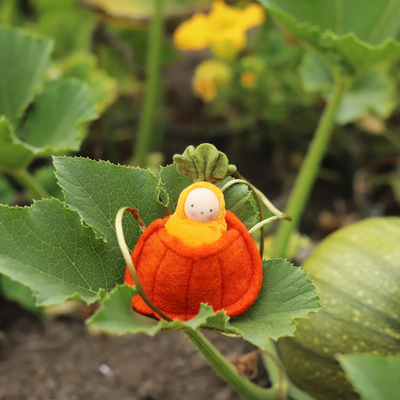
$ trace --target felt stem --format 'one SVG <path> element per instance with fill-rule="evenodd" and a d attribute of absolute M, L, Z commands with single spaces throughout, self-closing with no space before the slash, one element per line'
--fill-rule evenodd
<path fill-rule="evenodd" d="M 350 79 L 338 76 L 335 80 L 333 93 L 329 100 L 320 120 L 312 141 L 289 199 L 285 212 L 293 217 L 293 224 L 281 224 L 278 229 L 275 244 L 274 257 L 281 258 L 285 258 L 290 239 L 293 232 L 297 227 L 299 223 L 306 204 L 317 176 L 323 157 L 327 150 L 331 133 L 332 133 L 338 108 L 341 102 L 342 97 L 351 81 Z"/>
<path fill-rule="evenodd" d="M 248 231 L 250 235 L 251 235 L 259 229 L 260 229 L 267 224 L 278 220 L 287 219 L 287 216 L 284 214 L 280 214 L 282 215 L 277 215 L 261 221 L 253 227 Z"/>
<path fill-rule="evenodd" d="M 145 165 L 151 144 L 154 139 L 154 134 L 153 136 L 155 116 L 158 104 L 158 100 L 160 89 L 160 76 L 161 56 L 163 40 L 164 26 L 163 20 L 164 0 L 154 0 L 154 14 L 149 32 L 149 51 L 147 59 L 146 72 L 147 79 L 144 104 L 138 132 L 138 136 L 133 159 L 134 164 L 141 165 Z"/>
<path fill-rule="evenodd" d="M 25 169 L 22 169 L 10 172 L 14 178 L 20 182 L 24 187 L 24 188 L 28 188 L 31 192 L 34 198 L 38 200 L 42 198 L 47 198 L 51 197 L 50 195 L 36 179 Z"/>
<path fill-rule="evenodd" d="M 277 385 L 270 388 L 263 388 L 255 384 L 245 377 L 241 375 L 235 367 L 213 346 L 203 334 L 198 331 L 190 330 L 184 330 L 185 334 L 189 339 L 208 361 L 224 381 L 243 397 L 248 400 L 284 400 L 287 398 L 284 390 L 285 388 L 278 387 Z"/>
<path fill-rule="evenodd" d="M 135 217 L 134 211 L 137 214 L 136 210 L 135 210 L 130 207 L 124 207 L 119 210 L 116 216 L 115 224 L 118 243 L 123 256 L 127 264 L 139 294 L 143 299 L 146 304 L 157 314 L 162 318 L 167 321 L 173 321 L 155 306 L 151 302 L 145 293 L 141 285 L 131 258 L 131 256 L 124 237 L 122 222 L 123 212 L 127 211 L 131 212 Z"/>
<path fill-rule="evenodd" d="M 235 179 L 226 183 L 222 188 L 222 192 L 226 191 L 229 187 L 235 184 L 240 183 L 245 184 L 250 187 L 252 191 L 256 193 L 267 208 L 275 215 L 284 215 L 286 220 L 287 218 L 290 222 L 291 218 L 290 216 L 286 215 L 275 207 L 263 193 L 253 185 L 251 183 L 244 179 Z"/>

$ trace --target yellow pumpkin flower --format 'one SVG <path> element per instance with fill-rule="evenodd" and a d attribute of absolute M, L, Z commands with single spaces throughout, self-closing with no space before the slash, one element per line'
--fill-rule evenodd
<path fill-rule="evenodd" d="M 219 88 L 225 87 L 230 83 L 232 76 L 232 72 L 230 68 L 225 62 L 212 59 L 203 62 L 197 66 L 192 83 L 195 94 L 205 102 L 210 102 L 215 99 Z"/>
<path fill-rule="evenodd" d="M 240 9 L 229 6 L 222 0 L 217 0 L 213 2 L 210 13 L 209 14 L 197 13 L 191 18 L 180 25 L 174 33 L 174 42 L 177 47 L 182 50 L 199 50 L 214 46 L 219 47 L 222 45 L 232 46 L 236 51 L 243 49 L 247 42 L 246 31 L 253 27 L 261 25 L 265 19 L 265 13 L 263 7 L 257 4 L 249 4 L 244 9 Z"/>

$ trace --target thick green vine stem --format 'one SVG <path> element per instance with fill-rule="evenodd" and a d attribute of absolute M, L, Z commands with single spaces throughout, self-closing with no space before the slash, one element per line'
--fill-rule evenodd
<path fill-rule="evenodd" d="M 36 179 L 25 169 L 16 170 L 11 172 L 12 176 L 22 184 L 24 188 L 26 188 L 30 190 L 32 194 L 35 199 L 47 198 L 51 197 L 50 195 Z"/>
<path fill-rule="evenodd" d="M 240 374 L 236 368 L 213 346 L 203 334 L 198 331 L 186 330 L 183 332 L 209 362 L 224 381 L 231 387 L 247 400 L 282 400 L 286 399 L 286 394 L 282 392 L 281 388 L 274 386 L 270 388 L 263 388 L 253 383 L 248 379 Z"/>
<path fill-rule="evenodd" d="M 335 81 L 334 90 L 320 120 L 315 134 L 301 169 L 290 197 L 285 213 L 292 217 L 292 224 L 284 223 L 280 225 L 277 231 L 275 246 L 274 257 L 286 258 L 287 250 L 291 235 L 298 225 L 319 170 L 323 157 L 326 152 L 331 134 L 333 130 L 337 110 L 344 93 L 350 83 L 348 78 L 337 77 Z"/>
<path fill-rule="evenodd" d="M 145 166 L 153 135 L 155 114 L 156 112 L 160 88 L 160 73 L 161 55 L 163 39 L 163 18 L 164 0 L 154 0 L 154 14 L 149 33 L 149 51 L 147 61 L 147 82 L 143 110 L 138 132 L 138 136 L 133 159 L 134 164 Z"/>

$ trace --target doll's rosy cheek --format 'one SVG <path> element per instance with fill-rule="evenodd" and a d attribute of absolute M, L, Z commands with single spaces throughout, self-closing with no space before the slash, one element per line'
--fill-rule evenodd
<path fill-rule="evenodd" d="M 217 197 L 214 192 L 209 189 L 205 188 L 198 188 L 191 191 L 188 195 L 185 202 L 184 209 L 186 217 L 197 222 L 205 223 L 215 220 L 218 215 L 220 206 L 219 201 Z"/>

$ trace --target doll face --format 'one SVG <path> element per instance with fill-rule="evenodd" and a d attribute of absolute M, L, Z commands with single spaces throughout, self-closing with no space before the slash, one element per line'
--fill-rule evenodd
<path fill-rule="evenodd" d="M 206 188 L 196 188 L 189 193 L 187 197 L 185 202 L 184 209 L 186 217 L 194 221 L 204 223 L 210 222 L 215 220 L 218 215 L 220 206 L 219 201 L 216 195 L 210 190 Z"/>

